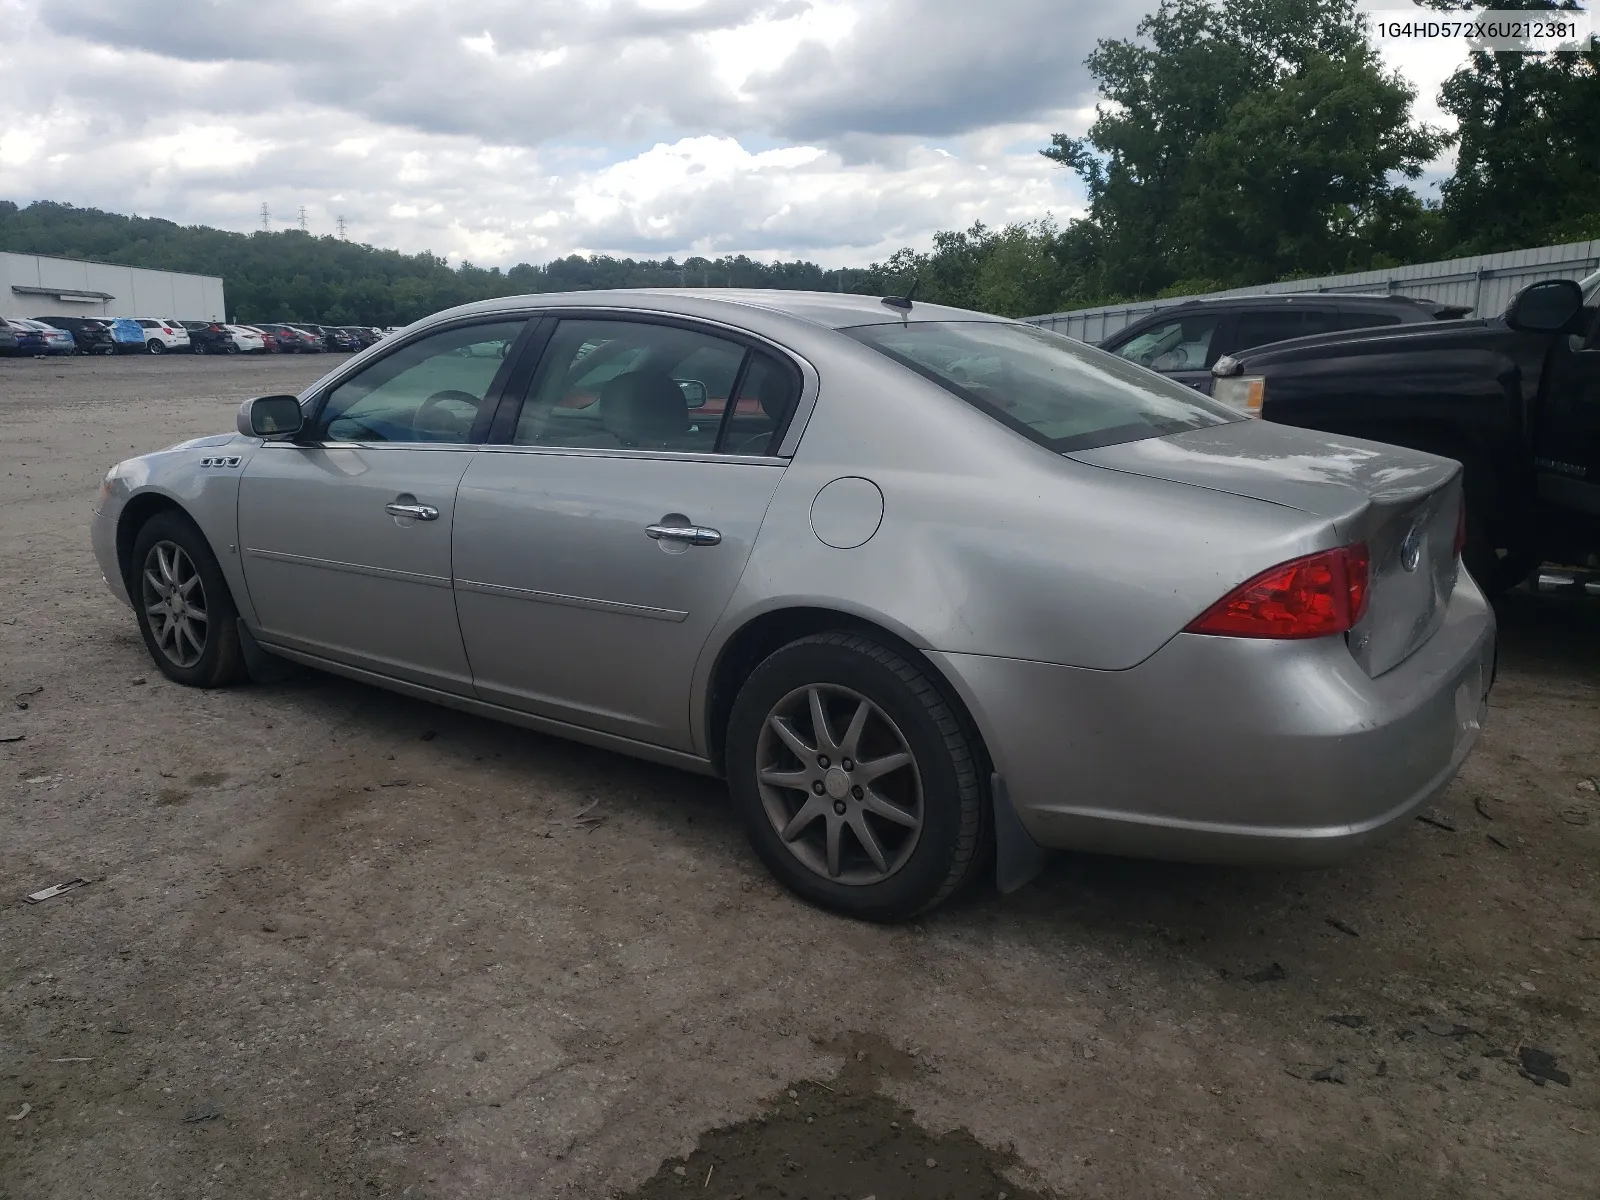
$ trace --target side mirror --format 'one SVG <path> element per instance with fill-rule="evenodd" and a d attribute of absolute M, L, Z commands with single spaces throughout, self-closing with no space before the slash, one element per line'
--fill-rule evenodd
<path fill-rule="evenodd" d="M 1507 325 L 1520 331 L 1539 333 L 1557 333 L 1563 331 L 1583 309 L 1583 296 L 1579 285 L 1570 279 L 1539 281 L 1527 287 L 1515 297 L 1506 314 Z"/>
<path fill-rule="evenodd" d="M 684 394 L 689 410 L 704 408 L 708 402 L 708 391 L 704 383 L 696 380 L 675 380 L 678 386 Z"/>
<path fill-rule="evenodd" d="M 237 430 L 247 437 L 274 437 L 299 433 L 303 423 L 303 414 L 297 397 L 290 395 L 271 395 L 244 401 L 237 413 Z"/>

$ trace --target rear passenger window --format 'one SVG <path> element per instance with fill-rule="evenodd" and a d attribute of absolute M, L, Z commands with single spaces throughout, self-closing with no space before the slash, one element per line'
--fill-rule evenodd
<path fill-rule="evenodd" d="M 729 454 L 770 455 L 776 451 L 778 440 L 799 398 L 800 380 L 794 368 L 763 352 L 755 352 L 747 369 L 735 403 L 727 418 L 720 448 Z"/>
<path fill-rule="evenodd" d="M 1312 325 L 1307 322 L 1308 313 L 1300 310 L 1282 309 L 1240 312 L 1236 328 L 1235 349 L 1241 351 L 1326 330 L 1331 326 L 1325 321 Z"/>
<path fill-rule="evenodd" d="M 1351 330 L 1383 326 L 1397 325 L 1401 323 L 1400 315 L 1393 313 L 1361 312 L 1344 312 L 1339 315 L 1338 329 L 1343 330 Z"/>
<path fill-rule="evenodd" d="M 632 321 L 565 320 L 560 323 L 546 350 L 530 394 L 519 415 L 512 442 L 516 445 L 592 449 L 715 451 L 723 415 L 747 353 L 744 345 L 678 326 Z"/>

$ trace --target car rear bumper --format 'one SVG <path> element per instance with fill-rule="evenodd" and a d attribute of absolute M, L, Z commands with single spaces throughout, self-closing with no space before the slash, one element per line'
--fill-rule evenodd
<path fill-rule="evenodd" d="M 1494 615 L 1477 587 L 1463 571 L 1438 632 L 1402 663 L 1375 679 L 1359 669 L 1340 638 L 1285 642 L 1180 634 L 1144 663 L 1125 671 L 1093 671 L 1028 661 L 956 654 L 933 654 L 969 705 L 1024 828 L 1042 846 L 1190 861 L 1314 865 L 1336 861 L 1391 831 L 1449 784 L 1477 738 L 1494 672 Z"/>

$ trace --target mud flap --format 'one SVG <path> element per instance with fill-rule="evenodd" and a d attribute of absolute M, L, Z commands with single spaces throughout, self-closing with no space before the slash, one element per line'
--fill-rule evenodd
<path fill-rule="evenodd" d="M 261 647 L 248 629 L 242 618 L 235 618 L 242 654 L 248 675 L 253 682 L 263 684 L 279 683 L 297 677 L 304 673 L 304 668 L 269 653 Z"/>
<path fill-rule="evenodd" d="M 1015 812 L 1003 779 L 997 772 L 991 776 L 991 793 L 993 809 L 996 858 L 996 885 L 1001 894 L 1008 895 L 1022 888 L 1040 872 L 1049 852 L 1033 841 Z"/>

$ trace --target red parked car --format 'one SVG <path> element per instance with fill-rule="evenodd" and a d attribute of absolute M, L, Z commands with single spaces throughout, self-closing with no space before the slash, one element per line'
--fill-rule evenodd
<path fill-rule="evenodd" d="M 255 326 L 264 332 L 273 336 L 280 350 L 284 352 L 311 353 L 320 353 L 325 349 L 322 339 L 316 335 L 289 325 L 270 324 Z"/>

